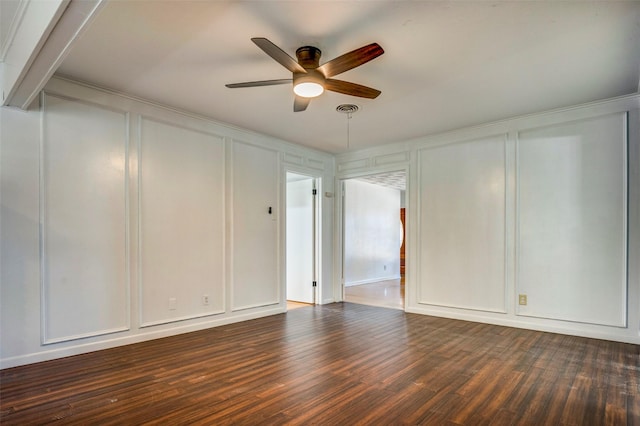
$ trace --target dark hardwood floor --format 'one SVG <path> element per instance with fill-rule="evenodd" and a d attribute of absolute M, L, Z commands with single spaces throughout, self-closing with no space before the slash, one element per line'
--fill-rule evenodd
<path fill-rule="evenodd" d="M 5 425 L 65 424 L 100 425 L 173 424 L 243 425 L 296 424 L 339 425 L 463 424 L 473 425 L 640 425 L 640 346 L 409 314 L 399 310 L 344 303 L 295 309 L 289 313 L 63 359 L 0 371 L 0 424 Z"/>

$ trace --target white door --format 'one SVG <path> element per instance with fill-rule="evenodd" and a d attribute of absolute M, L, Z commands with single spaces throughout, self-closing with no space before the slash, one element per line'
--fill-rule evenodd
<path fill-rule="evenodd" d="M 286 277 L 287 287 L 287 300 L 308 303 L 315 303 L 315 231 L 314 179 L 310 177 L 291 173 L 287 173 L 286 218 L 286 241 L 287 273 Z"/>

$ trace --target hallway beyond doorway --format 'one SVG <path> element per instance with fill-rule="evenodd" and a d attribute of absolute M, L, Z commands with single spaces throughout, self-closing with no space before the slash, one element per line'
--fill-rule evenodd
<path fill-rule="evenodd" d="M 353 303 L 398 309 L 404 310 L 405 284 L 403 279 L 393 279 L 367 284 L 351 286 L 345 287 L 345 301 Z"/>

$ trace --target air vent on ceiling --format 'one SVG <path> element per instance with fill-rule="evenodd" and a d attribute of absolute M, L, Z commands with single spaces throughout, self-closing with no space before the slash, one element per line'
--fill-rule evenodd
<path fill-rule="evenodd" d="M 348 114 L 351 114 L 358 111 L 359 109 L 358 105 L 352 104 L 340 104 L 336 109 L 337 112 Z"/>

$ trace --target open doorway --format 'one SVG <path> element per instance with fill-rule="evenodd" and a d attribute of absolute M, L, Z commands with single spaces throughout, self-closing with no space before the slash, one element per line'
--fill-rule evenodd
<path fill-rule="evenodd" d="M 406 171 L 397 171 L 343 180 L 342 221 L 343 262 L 342 267 L 344 289 L 343 300 L 348 302 L 387 307 L 404 310 L 405 290 L 404 271 L 405 209 Z"/>
<path fill-rule="evenodd" d="M 316 178 L 298 173 L 287 172 L 286 197 L 286 290 L 287 310 L 316 304 L 318 299 L 317 274 L 317 187 Z"/>

